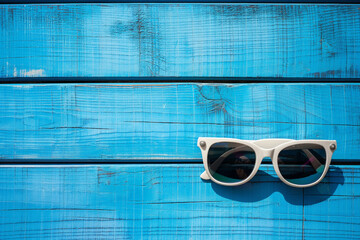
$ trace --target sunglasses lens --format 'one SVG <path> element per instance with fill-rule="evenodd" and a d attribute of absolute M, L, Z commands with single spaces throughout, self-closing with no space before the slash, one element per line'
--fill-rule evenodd
<path fill-rule="evenodd" d="M 237 143 L 225 142 L 220 142 L 212 145 L 208 152 L 208 167 L 211 175 L 217 180 L 221 182 L 229 183 L 240 182 L 249 177 L 254 168 L 256 159 L 255 153 L 253 149 L 249 146 Z"/>
<path fill-rule="evenodd" d="M 326 154 L 325 150 L 322 146 L 314 144 L 298 144 L 286 148 L 282 150 L 279 154 L 278 159 L 278 164 L 281 175 L 285 178 L 285 180 L 291 183 L 299 185 L 305 185 L 313 183 L 317 181 L 322 175 L 324 171 L 326 160 Z"/>

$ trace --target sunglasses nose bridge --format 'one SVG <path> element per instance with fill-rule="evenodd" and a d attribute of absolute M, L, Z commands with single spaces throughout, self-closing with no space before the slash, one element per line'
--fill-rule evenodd
<path fill-rule="evenodd" d="M 263 158 L 267 157 L 271 158 L 273 154 L 274 150 L 275 149 L 262 149 L 262 156 Z"/>

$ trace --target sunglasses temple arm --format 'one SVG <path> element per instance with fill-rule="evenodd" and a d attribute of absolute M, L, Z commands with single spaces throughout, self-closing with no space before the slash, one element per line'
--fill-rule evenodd
<path fill-rule="evenodd" d="M 246 147 L 242 146 L 240 147 L 238 147 L 234 149 L 232 149 L 224 153 L 211 165 L 214 169 L 215 166 L 216 170 L 218 167 L 228 155 L 243 149 Z M 210 178 L 206 172 L 205 170 L 201 175 L 200 174 L 201 179 L 206 180 L 210 180 Z"/>
<path fill-rule="evenodd" d="M 211 168 L 216 171 L 218 168 L 222 163 L 229 155 L 237 152 L 242 150 L 246 148 L 245 146 L 239 146 L 241 147 L 237 147 L 229 150 L 224 153 L 215 161 L 211 164 Z"/>
<path fill-rule="evenodd" d="M 319 168 L 322 165 L 320 161 L 307 149 L 303 149 L 304 153 L 306 154 L 309 159 L 310 162 L 312 166 L 315 170 Z"/>

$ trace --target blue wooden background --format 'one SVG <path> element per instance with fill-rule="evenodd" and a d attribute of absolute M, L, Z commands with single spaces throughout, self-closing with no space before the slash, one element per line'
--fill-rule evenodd
<path fill-rule="evenodd" d="M 360 239 L 360 69 L 360 6 L 353 4 L 180 4 L 176 3 L 160 4 L 100 4 L 22 4 L 0 5 L 0 239 L 280 239 Z M 313 188 L 297 189 L 289 187 L 278 179 L 271 165 L 265 163 L 251 182 L 239 187 L 223 187 L 200 179 L 203 168 L 196 140 L 198 136 L 231 137 L 246 139 L 277 138 L 312 139 L 335 139 L 339 143 L 330 170 L 323 182 Z M 254 83 L 238 83 L 244 79 Z"/>
<path fill-rule="evenodd" d="M 1 42 L 0 77 L 87 77 L 132 76 L 221 77 L 277 77 L 344 78 L 360 78 L 360 18 L 358 5 L 270 4 L 88 4 L 65 4 L 63 5 L 0 5 L 0 36 Z"/>

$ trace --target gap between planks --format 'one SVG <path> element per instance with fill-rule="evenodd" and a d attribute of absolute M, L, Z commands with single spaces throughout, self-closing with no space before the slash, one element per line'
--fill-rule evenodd
<path fill-rule="evenodd" d="M 340 83 L 360 83 L 360 78 L 286 78 L 259 77 L 257 78 L 248 77 L 250 78 L 238 77 L 17 77 L 15 78 L 0 78 L 0 84 L 44 84 L 89 83 L 190 83 L 218 83 L 231 84 L 240 83 L 244 84 L 249 83 Z"/>

